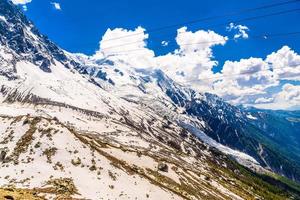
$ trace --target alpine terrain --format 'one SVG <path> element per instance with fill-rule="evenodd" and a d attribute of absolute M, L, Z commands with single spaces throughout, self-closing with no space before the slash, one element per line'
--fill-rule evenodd
<path fill-rule="evenodd" d="M 0 0 L 0 199 L 170 199 L 300 199 L 300 151 L 299 147 L 300 113 L 294 112 L 259 110 L 252 108 L 236 107 L 225 102 L 217 96 L 209 93 L 200 93 L 175 82 L 160 70 L 139 70 L 117 57 L 110 57 L 100 60 L 80 54 L 73 54 L 63 50 L 41 34 L 17 7 L 7 0 Z M 288 146 L 282 144 L 283 140 L 290 141 Z"/>

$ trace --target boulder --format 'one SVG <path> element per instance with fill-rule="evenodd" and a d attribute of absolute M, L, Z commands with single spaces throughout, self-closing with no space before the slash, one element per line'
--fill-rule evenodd
<path fill-rule="evenodd" d="M 7 152 L 3 150 L 1 150 L 0 153 L 0 162 L 3 162 L 5 160 Z"/>
<path fill-rule="evenodd" d="M 158 169 L 159 171 L 168 172 L 168 165 L 166 163 L 162 162 L 158 163 Z"/>

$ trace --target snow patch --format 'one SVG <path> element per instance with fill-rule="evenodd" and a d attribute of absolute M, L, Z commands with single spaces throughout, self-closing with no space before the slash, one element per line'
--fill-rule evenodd
<path fill-rule="evenodd" d="M 248 114 L 247 117 L 248 119 L 257 120 L 257 118 L 250 114 Z"/>
<path fill-rule="evenodd" d="M 0 16 L 0 20 L 5 22 L 6 24 L 7 22 L 7 21 L 5 17 L 1 15 Z"/>
<path fill-rule="evenodd" d="M 259 166 L 259 163 L 252 157 L 247 154 L 244 153 L 236 150 L 234 150 L 217 142 L 205 134 L 205 133 L 191 125 L 183 122 L 180 123 L 200 139 L 211 146 L 216 148 L 222 152 L 233 157 L 241 164 L 249 167 L 249 165 Z"/>

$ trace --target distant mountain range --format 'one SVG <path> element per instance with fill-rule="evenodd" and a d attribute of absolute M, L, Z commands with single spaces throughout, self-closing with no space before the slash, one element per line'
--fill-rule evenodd
<path fill-rule="evenodd" d="M 7 0 L 0 0 L 0 166 L 0 197 L 6 199 L 25 197 L 22 199 L 145 199 L 300 199 L 300 111 L 274 111 L 251 108 L 237 107 L 227 103 L 217 96 L 209 93 L 200 93 L 190 88 L 178 84 L 160 70 L 146 69 L 138 69 L 115 57 L 97 59 L 83 55 L 70 53 L 60 48 L 39 32 L 20 10 Z"/>

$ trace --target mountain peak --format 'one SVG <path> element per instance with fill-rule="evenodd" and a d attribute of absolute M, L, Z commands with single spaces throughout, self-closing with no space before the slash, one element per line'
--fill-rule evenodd
<path fill-rule="evenodd" d="M 45 36 L 39 33 L 39 32 L 35 27 L 32 22 L 29 21 L 22 12 L 22 11 L 10 2 L 6 0 L 0 0 L 0 12 L 3 20 L 0 20 L 0 44 L 5 52 L 2 53 L 2 62 L 11 63 L 11 65 L 6 67 L 5 72 L 3 68 L 1 69 L 2 73 L 9 77 L 14 77 L 13 74 L 16 71 L 15 64 L 18 60 L 22 60 L 30 62 L 34 64 L 38 67 L 45 72 L 51 72 L 50 64 L 54 64 L 54 59 L 62 63 L 67 67 L 70 67 L 73 63 L 71 64 L 62 50 L 53 43 Z M 3 53 L 11 55 L 4 58 Z"/>

